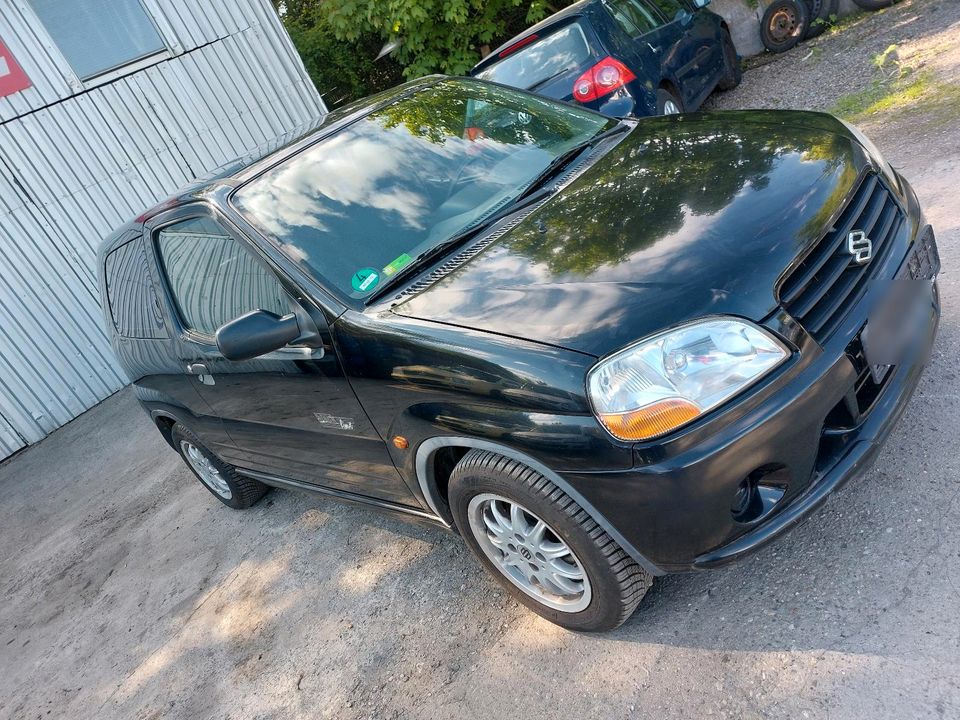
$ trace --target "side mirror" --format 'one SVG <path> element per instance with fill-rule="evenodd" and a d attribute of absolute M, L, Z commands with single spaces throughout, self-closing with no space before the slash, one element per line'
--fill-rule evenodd
<path fill-rule="evenodd" d="M 711 2 L 711 0 L 693 0 L 693 4 L 695 8 L 700 9 L 706 8 Z"/>
<path fill-rule="evenodd" d="M 292 313 L 282 317 L 264 310 L 256 310 L 247 313 L 227 323 L 218 329 L 216 333 L 217 346 L 224 357 L 234 361 L 248 360 L 279 349 L 300 338 L 301 332 L 296 315 Z"/>

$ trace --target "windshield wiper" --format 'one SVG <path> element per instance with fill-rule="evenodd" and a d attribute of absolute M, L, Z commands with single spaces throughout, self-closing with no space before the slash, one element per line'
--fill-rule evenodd
<path fill-rule="evenodd" d="M 560 169 L 571 163 L 602 140 L 630 129 L 632 126 L 621 121 L 616 125 L 572 147 L 553 158 L 550 162 L 525 188 L 517 197 L 518 201 L 537 189 L 558 173 Z"/>
<path fill-rule="evenodd" d="M 428 265 L 432 260 L 445 253 L 453 247 L 462 244 L 504 218 L 530 205 L 534 204 L 550 194 L 549 190 L 543 188 L 538 191 L 527 195 L 512 202 L 500 210 L 473 224 L 444 241 L 423 252 L 389 279 L 377 290 L 364 301 L 370 303 L 386 294 L 402 280 Z"/>
<path fill-rule="evenodd" d="M 482 218 L 441 243 L 423 252 L 389 279 L 378 289 L 364 301 L 368 304 L 386 295 L 405 278 L 409 277 L 452 248 L 465 242 L 504 218 L 538 201 L 551 194 L 552 188 L 542 187 L 546 181 L 555 175 L 558 171 L 602 140 L 630 129 L 632 125 L 620 121 L 616 126 L 600 133 L 574 146 L 557 156 L 521 191 L 517 197 L 503 208 L 488 216 Z"/>

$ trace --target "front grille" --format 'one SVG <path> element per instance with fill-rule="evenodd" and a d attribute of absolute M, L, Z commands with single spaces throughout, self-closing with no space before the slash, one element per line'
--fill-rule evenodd
<path fill-rule="evenodd" d="M 894 372 L 894 368 L 888 368 L 879 383 L 875 381 L 865 357 L 859 334 L 847 349 L 847 355 L 858 374 L 850 392 L 831 412 L 825 421 L 825 427 L 836 429 L 854 427 L 870 412 Z"/>
<path fill-rule="evenodd" d="M 836 328 L 847 311 L 865 290 L 875 268 L 880 266 L 885 255 L 905 220 L 904 213 L 890 192 L 875 173 L 869 173 L 863 179 L 851 200 L 833 226 L 817 243 L 804 259 L 783 281 L 779 290 L 780 303 L 818 342 L 826 339 Z M 864 265 L 856 265 L 847 249 L 847 239 L 850 233 L 857 230 L 864 232 L 871 241 L 873 252 L 872 260 Z"/>
<path fill-rule="evenodd" d="M 848 350 L 850 358 L 858 374 L 854 387 L 854 393 L 858 410 L 861 416 L 867 414 L 870 410 L 882 391 L 887 381 L 893 375 L 893 368 L 886 368 L 886 372 L 879 383 L 875 382 L 874 378 L 863 351 L 862 344 L 858 337 Z"/>

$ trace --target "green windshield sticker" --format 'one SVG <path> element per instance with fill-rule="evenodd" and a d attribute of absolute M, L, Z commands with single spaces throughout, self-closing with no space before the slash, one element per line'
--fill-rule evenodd
<path fill-rule="evenodd" d="M 413 258 L 407 254 L 402 254 L 389 264 L 383 269 L 384 275 L 388 277 L 393 275 L 411 262 Z"/>
<path fill-rule="evenodd" d="M 365 268 L 356 272 L 352 277 L 351 283 L 355 292 L 367 292 L 373 290 L 378 284 L 380 276 L 378 271 L 373 268 Z"/>

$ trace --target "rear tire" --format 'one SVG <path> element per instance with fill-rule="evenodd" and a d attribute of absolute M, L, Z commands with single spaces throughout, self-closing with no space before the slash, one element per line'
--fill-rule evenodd
<path fill-rule="evenodd" d="M 804 0 L 775 0 L 767 8 L 763 15 L 761 22 L 761 38 L 765 47 L 772 52 L 781 53 L 793 48 L 805 37 L 810 23 L 810 17 L 808 7 Z"/>
<path fill-rule="evenodd" d="M 742 77 L 742 70 L 736 49 L 729 32 L 726 30 L 722 30 L 722 40 L 725 72 L 723 78 L 719 81 L 718 86 L 722 91 L 730 90 L 736 88 L 741 83 Z"/>
<path fill-rule="evenodd" d="M 176 422 L 171 431 L 171 440 L 187 466 L 206 489 L 225 505 L 235 509 L 244 509 L 253 505 L 269 491 L 269 486 L 240 474 L 235 467 L 221 460 L 201 442 L 195 434 L 182 424 Z"/>
<path fill-rule="evenodd" d="M 603 631 L 618 627 L 631 615 L 651 585 L 652 579 L 580 506 L 545 477 L 521 463 L 488 451 L 470 450 L 456 466 L 449 480 L 449 501 L 456 526 L 478 560 L 515 599 L 543 617 L 567 629 L 582 631 Z"/>
<path fill-rule="evenodd" d="M 675 115 L 684 112 L 682 101 L 670 90 L 666 88 L 660 88 L 657 92 L 657 114 L 662 116 L 667 115 Z"/>

